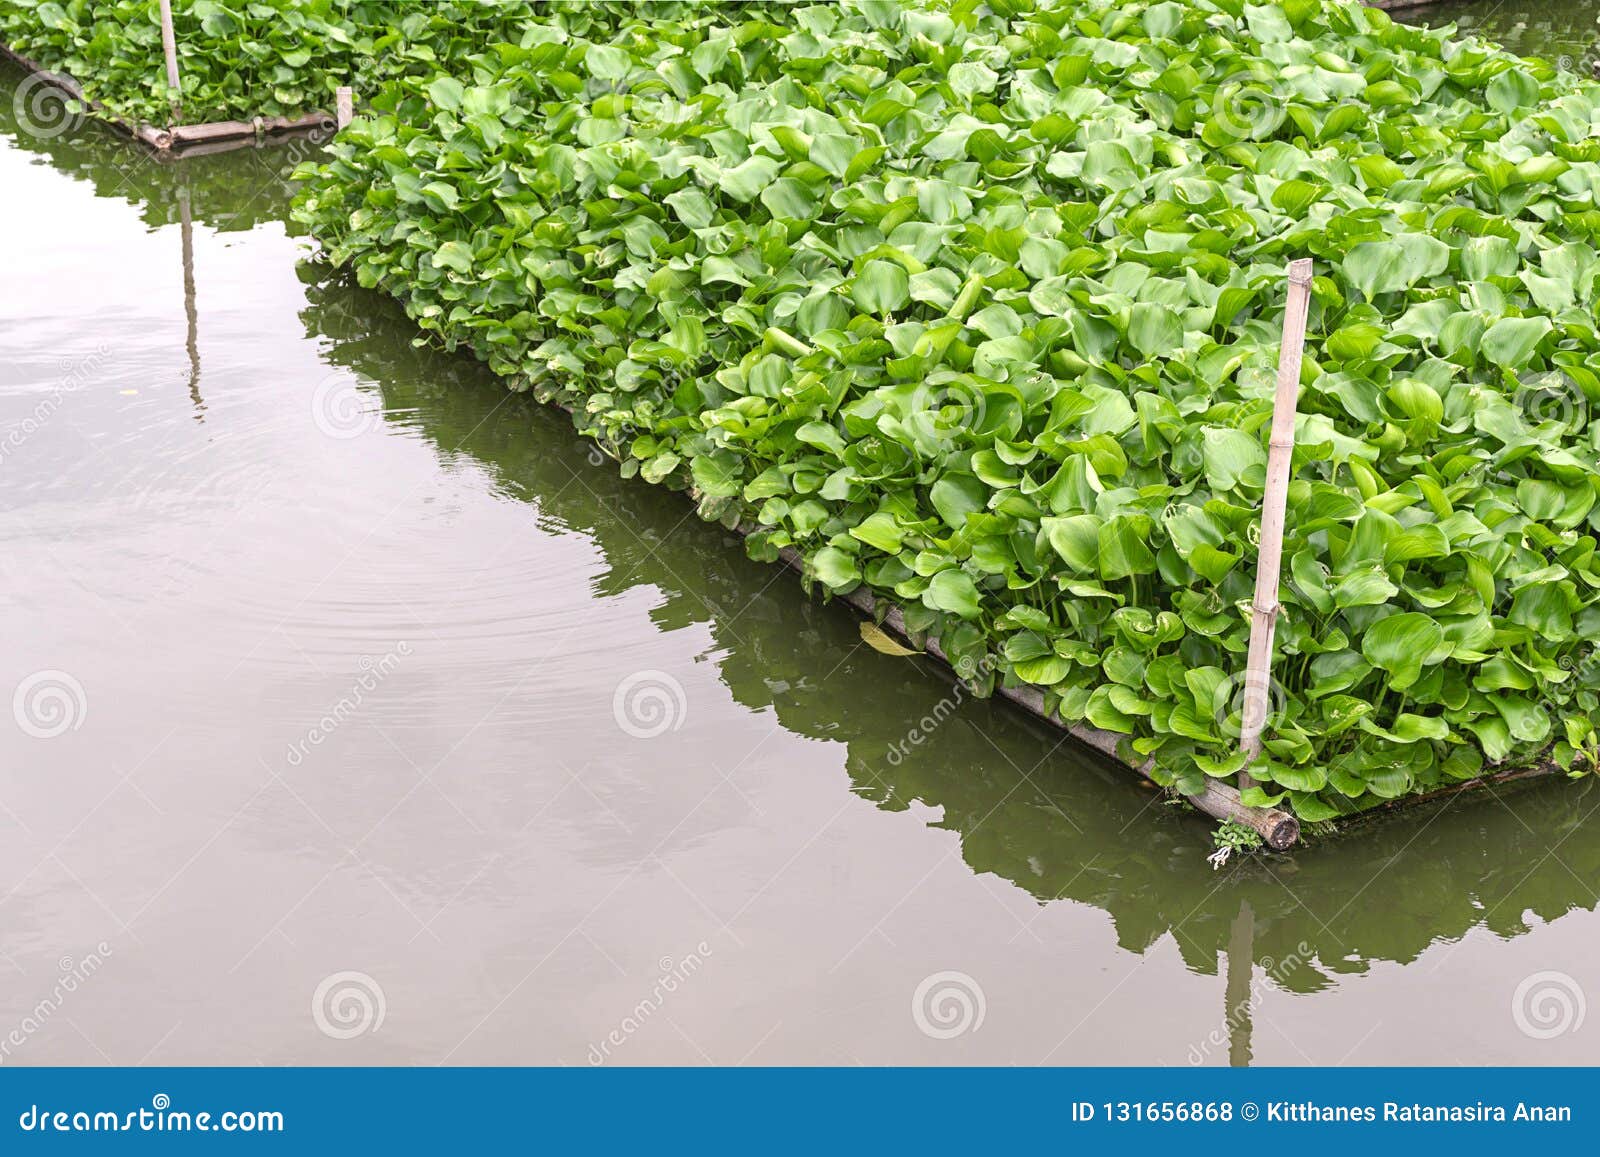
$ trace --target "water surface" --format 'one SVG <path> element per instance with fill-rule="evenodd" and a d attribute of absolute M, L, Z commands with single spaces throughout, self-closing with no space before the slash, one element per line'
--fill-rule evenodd
<path fill-rule="evenodd" d="M 622 477 L 572 435 L 569 420 L 510 393 L 470 358 L 413 346 L 414 329 L 392 303 L 309 266 L 284 212 L 299 146 L 160 164 L 91 126 L 45 136 L 15 119 L 11 72 L 0 73 L 0 206 L 10 262 L 0 285 L 0 553 L 7 646 L 0 650 L 0 691 L 15 696 L 0 756 L 0 1063 L 1482 1063 L 1596 1063 L 1600 1026 L 1546 1030 L 1550 995 L 1600 994 L 1599 791 L 1589 782 L 1505 790 L 1376 823 L 1291 856 L 1209 870 L 1209 825 L 1009 709 L 961 697 L 936 668 L 869 649 L 849 612 L 808 598 L 791 573 L 749 562 L 729 533 L 696 520 L 678 496 Z"/>

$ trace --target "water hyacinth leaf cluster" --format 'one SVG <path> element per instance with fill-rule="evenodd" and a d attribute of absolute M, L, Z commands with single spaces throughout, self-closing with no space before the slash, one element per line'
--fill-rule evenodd
<path fill-rule="evenodd" d="M 449 72 L 490 43 L 518 39 L 526 23 L 555 21 L 572 28 L 609 34 L 642 11 L 668 18 L 692 18 L 695 7 L 680 0 L 574 3 L 557 0 L 398 0 L 181 0 L 172 5 L 181 83 L 180 101 L 186 123 L 280 115 L 289 116 L 333 108 L 335 89 L 346 84 L 365 94 L 393 77 Z M 70 75 L 83 84 L 85 95 L 119 118 L 162 126 L 169 124 L 173 94 L 167 88 L 158 0 L 0 0 L 0 42 L 48 69 Z"/>
<path fill-rule="evenodd" d="M 431 339 L 470 347 L 509 381 L 572 409 L 578 426 L 647 480 L 696 490 L 706 517 L 749 522 L 757 558 L 793 546 L 823 587 L 883 594 L 986 689 L 997 679 L 1040 686 L 1052 712 L 1127 736 L 1127 753 L 1185 792 L 1239 776 L 1238 713 L 1286 262 L 1311 256 L 1316 267 L 1289 501 L 1272 710 L 1248 799 L 1319 821 L 1542 756 L 1578 763 L 1594 749 L 1598 456 L 1588 411 L 1600 398 L 1600 345 L 1591 304 L 1600 267 L 1600 87 L 1448 32 L 1406 28 L 1355 2 L 861 2 L 747 9 L 696 25 L 650 18 L 588 31 L 532 23 L 452 76 L 397 79 L 307 177 L 296 211 L 333 261 L 399 298 Z"/>

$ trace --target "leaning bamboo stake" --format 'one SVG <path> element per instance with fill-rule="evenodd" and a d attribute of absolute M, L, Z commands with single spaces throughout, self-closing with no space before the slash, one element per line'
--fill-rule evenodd
<path fill-rule="evenodd" d="M 173 123 L 177 124 L 181 118 L 180 83 L 177 52 L 171 5 L 171 0 L 160 0 L 160 15 L 167 81 L 171 94 L 171 106 Z"/>
<path fill-rule="evenodd" d="M 1245 678 L 1241 730 L 1241 750 L 1252 763 L 1261 751 L 1261 738 L 1269 708 L 1273 642 L 1276 621 L 1281 609 L 1278 597 L 1287 493 L 1292 463 L 1296 411 L 1313 264 L 1309 258 L 1290 261 L 1286 307 L 1281 343 L 1260 527 L 1259 553 Z M 1255 780 L 1246 772 L 1239 777 L 1242 790 L 1256 785 Z"/>
<path fill-rule="evenodd" d="M 353 119 L 353 88 L 349 86 L 339 86 L 336 92 L 336 127 L 341 130 L 350 124 Z"/>

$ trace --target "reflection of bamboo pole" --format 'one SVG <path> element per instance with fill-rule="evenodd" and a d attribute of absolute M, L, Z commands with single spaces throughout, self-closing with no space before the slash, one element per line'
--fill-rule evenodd
<path fill-rule="evenodd" d="M 1271 660 L 1276 619 L 1281 609 L 1278 598 L 1287 492 L 1292 464 L 1295 418 L 1312 275 L 1312 260 L 1302 259 L 1289 262 L 1289 282 L 1280 352 L 1260 527 L 1258 561 L 1244 689 L 1240 748 L 1251 762 L 1261 751 L 1261 736 L 1268 712 Z M 1240 776 L 1241 789 L 1255 785 L 1247 771 Z"/>
<path fill-rule="evenodd" d="M 1232 926 L 1229 944 L 1225 988 L 1226 1018 L 1230 1044 L 1230 1065 L 1234 1067 L 1248 1067 L 1252 1058 L 1251 1046 L 1253 999 L 1252 989 L 1253 971 L 1253 912 L 1247 901 L 1241 901 L 1240 910 Z"/>
<path fill-rule="evenodd" d="M 177 191 L 182 245 L 182 261 L 185 309 L 187 324 L 186 347 L 190 364 L 189 390 L 195 408 L 197 421 L 204 422 L 204 405 L 199 386 L 201 370 L 198 348 L 198 333 L 192 226 L 189 189 L 186 182 L 181 183 Z"/>
<path fill-rule="evenodd" d="M 160 0 L 160 14 L 167 81 L 170 92 L 173 124 L 177 124 L 181 117 L 181 89 L 176 44 L 171 5 L 171 0 Z"/>

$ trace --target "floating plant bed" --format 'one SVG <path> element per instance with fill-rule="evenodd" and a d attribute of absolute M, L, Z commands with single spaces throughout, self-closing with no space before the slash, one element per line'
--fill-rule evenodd
<path fill-rule="evenodd" d="M 396 76 L 418 71 L 430 75 L 495 42 L 516 41 L 523 23 L 559 7 L 527 0 L 497 0 L 492 4 L 451 0 L 309 4 L 299 0 L 259 0 L 232 6 L 207 0 L 123 0 L 113 5 L 74 0 L 0 0 L 0 50 L 39 78 L 158 153 L 244 147 L 268 135 L 322 134 L 335 125 L 334 94 L 346 86 L 360 91 Z M 592 18 L 584 8 L 571 18 L 582 25 Z"/>
<path fill-rule="evenodd" d="M 1180 794 L 1318 823 L 1531 770 L 1591 765 L 1600 635 L 1600 459 L 1587 409 L 1600 401 L 1600 344 L 1589 308 L 1600 271 L 1595 85 L 1481 43 L 1400 25 L 1358 2 L 991 3 L 982 10 L 923 1 L 896 5 L 744 6 L 692 22 L 654 16 L 526 25 L 517 48 L 485 51 L 454 76 L 406 77 L 382 87 L 309 178 L 296 210 L 334 264 L 395 295 L 436 341 L 470 347 L 514 387 L 561 405 L 632 474 L 698 493 L 702 516 L 745 527 L 752 556 L 785 561 L 860 608 L 896 604 L 902 629 L 975 683 L 1077 730 Z M 1286 265 L 1311 258 L 1305 365 L 1278 378 Z M 1286 456 L 1296 443 L 1275 570 L 1272 459 Z M 1298 421 L 1271 436 L 1286 385 L 1300 389 Z"/>
<path fill-rule="evenodd" d="M 158 153 L 191 153 L 221 151 L 227 148 L 248 147 L 269 136 L 330 134 L 337 128 L 334 114 L 318 112 L 295 117 L 271 116 L 253 118 L 249 121 L 232 120 L 159 128 L 143 122 L 130 122 L 112 114 L 97 102 L 86 98 L 83 88 L 74 78 L 47 68 L 0 43 L 0 54 L 28 72 L 37 84 L 44 84 L 83 106 L 91 115 Z"/>

